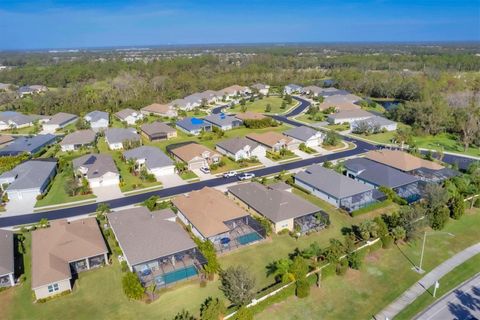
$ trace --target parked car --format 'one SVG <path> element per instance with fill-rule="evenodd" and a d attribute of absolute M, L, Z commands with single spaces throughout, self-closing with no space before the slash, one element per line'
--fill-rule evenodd
<path fill-rule="evenodd" d="M 210 169 L 207 167 L 202 167 L 201 166 L 200 171 L 206 174 L 210 174 Z"/>
<path fill-rule="evenodd" d="M 247 173 L 243 173 L 239 175 L 238 174 L 238 179 L 242 181 L 242 180 L 246 180 L 251 179 L 255 177 L 255 174 L 254 173 L 250 173 L 246 172 Z"/>
<path fill-rule="evenodd" d="M 225 178 L 235 177 L 237 174 L 237 172 L 233 171 L 229 171 L 223 174 L 224 179 Z"/>

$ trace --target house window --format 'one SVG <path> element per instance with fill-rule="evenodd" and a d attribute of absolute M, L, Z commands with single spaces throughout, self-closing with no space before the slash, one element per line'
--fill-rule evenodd
<path fill-rule="evenodd" d="M 49 285 L 48 288 L 48 292 L 51 293 L 55 292 L 59 290 L 59 287 L 57 283 L 56 283 L 52 285 Z"/>

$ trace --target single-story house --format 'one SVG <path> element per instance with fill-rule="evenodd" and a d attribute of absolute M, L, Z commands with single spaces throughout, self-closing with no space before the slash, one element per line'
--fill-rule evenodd
<path fill-rule="evenodd" d="M 171 154 L 175 160 L 185 162 L 188 166 L 188 170 L 199 169 L 202 167 L 208 167 L 212 164 L 218 163 L 221 159 L 221 155 L 206 147 L 197 143 L 193 142 L 191 143 L 185 144 L 179 147 L 173 148 L 169 150 Z"/>
<path fill-rule="evenodd" d="M 221 141 L 216 144 L 216 150 L 222 154 L 227 156 L 237 161 L 244 159 L 249 159 L 253 157 L 257 157 L 258 158 L 266 156 L 266 148 L 256 142 L 251 140 L 244 137 L 237 137 Z"/>
<path fill-rule="evenodd" d="M 60 144 L 62 151 L 71 151 L 76 150 L 84 146 L 93 146 L 95 142 L 96 138 L 96 133 L 90 129 L 84 130 L 79 130 L 69 134 L 64 137 Z"/>
<path fill-rule="evenodd" d="M 426 160 L 412 155 L 406 152 L 398 150 L 385 150 L 370 151 L 364 156 L 368 159 L 388 166 L 418 177 L 422 182 L 431 182 L 436 183 L 441 182 L 449 178 L 459 175 L 457 171 L 453 170 L 433 161 Z"/>
<path fill-rule="evenodd" d="M 367 131 L 373 133 L 379 132 L 384 130 L 387 131 L 395 131 L 397 128 L 397 123 L 386 118 L 379 116 L 375 116 L 362 120 L 357 120 L 350 123 L 350 128 L 353 133 L 362 128 L 369 130 Z"/>
<path fill-rule="evenodd" d="M 9 200 L 18 200 L 35 198 L 44 192 L 50 182 L 56 174 L 56 161 L 49 161 L 52 159 L 44 160 L 28 160 L 16 166 L 15 168 L 0 175 L 0 186 L 9 185 L 5 190 L 8 196 Z"/>
<path fill-rule="evenodd" d="M 356 95 L 348 94 L 341 94 L 327 95 L 324 100 L 319 106 L 320 110 L 324 110 L 328 109 L 332 107 L 338 112 L 345 111 L 358 110 L 362 108 L 356 103 L 362 99 Z M 323 94 L 329 94 L 324 92 Z"/>
<path fill-rule="evenodd" d="M 0 229 L 0 288 L 14 286 L 15 284 L 15 279 L 14 256 L 14 234 L 12 231 L 4 230 Z"/>
<path fill-rule="evenodd" d="M 178 109 L 186 111 L 190 111 L 194 109 L 195 108 L 200 106 L 200 101 L 195 99 L 194 100 L 190 99 L 191 100 L 181 99 L 176 99 L 171 102 L 167 104 L 177 109 Z"/>
<path fill-rule="evenodd" d="M 187 194 L 176 196 L 172 201 L 173 205 L 178 209 L 177 216 L 185 225 L 190 227 L 194 235 L 203 241 L 210 240 L 218 251 L 231 249 L 263 239 L 264 235 L 263 229 L 245 210 L 223 194 L 222 192 L 212 188 L 204 187 L 203 189 L 191 192 Z"/>
<path fill-rule="evenodd" d="M 357 121 L 365 120 L 375 116 L 375 115 L 367 111 L 360 109 L 356 109 L 358 110 L 354 110 L 342 111 L 328 115 L 327 120 L 330 124 L 336 124 L 351 123 Z"/>
<path fill-rule="evenodd" d="M 43 124 L 43 130 L 47 132 L 51 132 L 52 133 L 69 125 L 76 122 L 78 120 L 78 116 L 77 115 L 61 112 L 60 112 L 51 117 L 49 121 Z"/>
<path fill-rule="evenodd" d="M 157 121 L 152 123 L 144 124 L 140 127 L 141 134 L 149 140 L 152 141 L 162 140 L 166 140 L 177 137 L 177 133 L 176 129 L 171 127 L 165 123 Z"/>
<path fill-rule="evenodd" d="M 398 195 L 412 202 L 420 198 L 419 179 L 412 175 L 407 174 L 401 171 L 374 161 L 364 158 L 355 158 L 344 161 L 344 165 L 346 169 L 346 175 L 350 178 L 373 187 L 376 188 L 383 186 L 393 189 Z"/>
<path fill-rule="evenodd" d="M 49 89 L 46 86 L 42 85 L 26 85 L 28 86 L 23 86 L 18 89 L 17 92 L 21 98 L 22 97 L 26 95 L 38 94 L 37 93 L 45 92 Z"/>
<path fill-rule="evenodd" d="M 298 85 L 294 84 L 289 84 L 284 87 L 284 94 L 286 94 L 290 95 L 296 93 L 301 93 L 302 91 L 302 87 Z"/>
<path fill-rule="evenodd" d="M 84 116 L 84 120 L 89 123 L 92 130 L 96 132 L 102 131 L 107 129 L 109 126 L 109 115 L 107 112 L 101 111 L 93 111 L 91 112 L 90 112 Z"/>
<path fill-rule="evenodd" d="M 176 122 L 176 126 L 181 130 L 189 134 L 195 135 L 199 135 L 202 131 L 212 131 L 212 124 L 201 119 L 194 117 L 187 117 L 183 119 Z"/>
<path fill-rule="evenodd" d="M 272 131 L 262 133 L 255 133 L 247 134 L 246 137 L 251 140 L 256 142 L 263 146 L 269 151 L 277 152 L 284 148 L 288 150 L 294 150 L 298 149 L 301 143 L 299 140 L 295 139 L 285 136 L 280 133 Z"/>
<path fill-rule="evenodd" d="M 124 149 L 124 143 L 139 142 L 140 144 L 141 140 L 140 137 L 137 133 L 136 129 L 132 128 L 110 128 L 105 131 L 105 139 L 108 145 L 111 150 L 117 150 Z"/>
<path fill-rule="evenodd" d="M 207 90 L 198 94 L 203 102 L 205 102 L 209 103 L 209 104 L 218 102 L 221 97 L 219 96 L 218 95 L 216 91 L 212 90 Z"/>
<path fill-rule="evenodd" d="M 43 148 L 55 142 L 58 137 L 52 134 L 40 134 L 33 136 L 24 136 L 18 137 L 11 143 L 5 147 L 0 150 L 0 156 L 13 156 L 18 155 L 22 153 L 35 154 Z"/>
<path fill-rule="evenodd" d="M 4 111 L 0 113 L 0 130 L 8 130 L 14 128 L 18 128 L 16 129 L 32 126 L 34 121 L 36 120 L 35 117 L 17 112 L 13 111 Z"/>
<path fill-rule="evenodd" d="M 325 135 L 321 132 L 312 128 L 305 126 L 300 126 L 288 130 L 283 133 L 286 136 L 300 141 L 308 147 L 314 147 L 318 146 L 322 144 Z"/>
<path fill-rule="evenodd" d="M 310 85 L 312 86 L 307 86 L 302 88 L 302 93 L 307 95 L 311 95 L 315 97 L 322 96 L 323 96 L 323 91 L 324 93 L 325 89 L 314 85 Z"/>
<path fill-rule="evenodd" d="M 72 289 L 72 278 L 78 273 L 108 264 L 108 250 L 95 218 L 88 218 L 69 222 L 66 220 L 57 220 L 50 222 L 50 227 L 32 230 L 32 264 L 31 268 L 32 275 L 31 284 L 37 300 L 50 297 Z"/>
<path fill-rule="evenodd" d="M 242 121 L 249 120 L 262 120 L 268 117 L 264 115 L 263 114 L 249 111 L 244 112 L 246 113 L 239 113 L 235 114 L 235 117 L 240 120 Z"/>
<path fill-rule="evenodd" d="M 308 201 L 288 191 L 281 185 L 277 186 L 265 186 L 256 182 L 250 182 L 248 183 L 235 185 L 228 188 L 229 197 L 240 204 L 246 209 L 264 217 L 272 223 L 274 232 L 277 233 L 285 229 L 292 231 L 296 230 L 302 233 L 325 227 L 328 223 L 328 215 L 315 205 Z"/>
<path fill-rule="evenodd" d="M 157 178 L 162 176 L 169 175 L 173 175 L 175 172 L 175 166 L 174 162 L 157 147 L 149 146 L 143 146 L 136 148 L 123 152 L 123 157 L 127 160 L 131 159 L 136 161 L 137 169 L 145 168 L 149 173 L 154 174 Z"/>
<path fill-rule="evenodd" d="M 242 125 L 242 121 L 233 116 L 227 115 L 223 113 L 218 113 L 220 114 L 215 114 L 209 115 L 204 118 L 205 121 L 212 124 L 212 125 L 225 131 L 228 130 L 238 127 Z"/>
<path fill-rule="evenodd" d="M 134 125 L 139 121 L 143 120 L 144 116 L 141 112 L 128 108 L 116 112 L 115 115 L 120 121 L 125 122 L 129 125 Z"/>
<path fill-rule="evenodd" d="M 248 87 L 237 85 L 233 85 L 222 89 L 217 92 L 217 95 L 221 98 L 225 97 L 226 99 L 230 99 L 236 96 L 243 95 L 250 93 L 250 89 Z"/>
<path fill-rule="evenodd" d="M 130 209 L 109 213 L 107 216 L 110 227 L 123 253 L 123 256 L 131 272 L 135 272 L 144 286 L 156 285 L 158 287 L 164 287 L 195 276 L 202 270 L 202 265 L 205 261 L 194 242 L 189 235 L 176 221 L 176 216 L 171 209 L 167 209 L 151 212 L 145 207 L 137 207 Z"/>
<path fill-rule="evenodd" d="M 170 118 L 179 116 L 178 115 L 178 113 L 173 106 L 169 104 L 165 104 L 153 103 L 141 109 L 141 112 L 146 115 L 150 115 L 151 114 L 157 116 Z"/>
<path fill-rule="evenodd" d="M 317 197 L 337 207 L 342 208 L 350 212 L 359 209 L 375 202 L 378 191 L 374 194 L 374 187 L 358 182 L 334 171 L 323 167 L 320 165 L 311 165 L 304 171 L 298 173 L 294 176 L 295 184 L 300 187 L 310 192 Z"/>
<path fill-rule="evenodd" d="M 261 83 L 257 83 L 253 85 L 250 87 L 258 91 L 258 93 L 262 94 L 263 95 L 268 95 L 270 87 L 271 86 Z"/>
<path fill-rule="evenodd" d="M 86 178 L 89 183 L 90 187 L 95 187 L 117 185 L 120 183 L 120 174 L 111 156 L 107 154 L 87 154 L 73 160 L 73 169 L 78 176 Z"/>

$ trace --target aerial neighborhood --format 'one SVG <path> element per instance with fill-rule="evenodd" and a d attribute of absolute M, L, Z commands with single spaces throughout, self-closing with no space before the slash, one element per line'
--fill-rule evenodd
<path fill-rule="evenodd" d="M 233 254 L 240 258 L 246 248 L 275 244 L 286 237 L 295 241 L 322 234 L 331 227 L 333 214 L 352 219 L 361 214 L 394 208 L 399 205 L 417 205 L 435 187 L 462 174 L 460 168 L 444 163 L 440 159 L 399 148 L 364 147 L 363 141 L 371 135 L 395 132 L 399 125 L 371 107 L 366 108 L 362 98 L 345 90 L 325 86 L 288 84 L 283 87 L 257 83 L 250 86 L 233 85 L 222 89 L 193 93 L 170 101 L 153 101 L 149 106 L 137 106 L 112 112 L 93 110 L 85 114 L 58 113 L 53 115 L 24 114 L 14 111 L 0 111 L 1 146 L 0 159 L 12 165 L 0 175 L 3 216 L 14 216 L 69 207 L 95 206 L 97 215 L 47 221 L 33 227 L 30 236 L 30 282 L 35 302 L 46 302 L 76 291 L 83 283 L 83 274 L 105 273 L 116 265 L 121 264 L 125 294 L 131 296 L 124 281 L 137 283 L 141 292 L 160 292 L 164 289 L 175 290 L 179 282 L 200 281 L 202 287 L 214 278 L 216 259 L 226 259 Z M 21 281 L 15 265 L 13 232 L 0 230 L 0 287 L 17 286 Z M 145 202 L 130 203 L 130 207 L 111 210 L 110 201 L 134 197 Z M 44 94 L 47 89 L 41 86 L 27 86 L 17 89 L 20 96 Z"/>

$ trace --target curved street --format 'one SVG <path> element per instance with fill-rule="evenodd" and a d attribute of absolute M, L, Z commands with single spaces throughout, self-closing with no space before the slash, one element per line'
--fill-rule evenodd
<path fill-rule="evenodd" d="M 162 198 L 168 197 L 179 194 L 186 193 L 206 187 L 215 187 L 236 182 L 238 181 L 236 177 L 226 178 L 221 177 L 212 179 L 153 191 L 123 197 L 103 202 L 99 202 L 75 206 L 76 207 L 62 208 L 36 213 L 27 213 L 16 216 L 8 216 L 0 218 L 0 228 L 35 223 L 44 218 L 50 220 L 73 217 L 92 213 L 96 211 L 98 204 L 102 203 L 106 203 L 113 209 L 131 205 L 142 202 L 152 196 L 156 195 Z M 326 155 L 319 156 L 278 165 L 254 170 L 250 171 L 258 177 L 275 174 L 285 170 L 289 170 L 301 168 L 313 164 L 325 162 L 358 155 L 368 151 L 377 149 L 380 147 L 368 142 L 351 137 L 342 137 L 346 141 L 354 143 L 356 148 Z M 299 122 L 288 118 L 300 114 L 310 106 L 310 102 L 299 97 L 293 97 L 301 103 L 295 109 L 284 115 L 272 115 L 272 118 L 292 126 L 301 126 L 305 124 Z M 443 160 L 449 164 L 460 163 L 465 166 L 474 161 L 473 159 L 459 156 L 446 154 Z M 218 113 L 226 106 L 221 106 L 213 109 L 211 113 Z"/>

